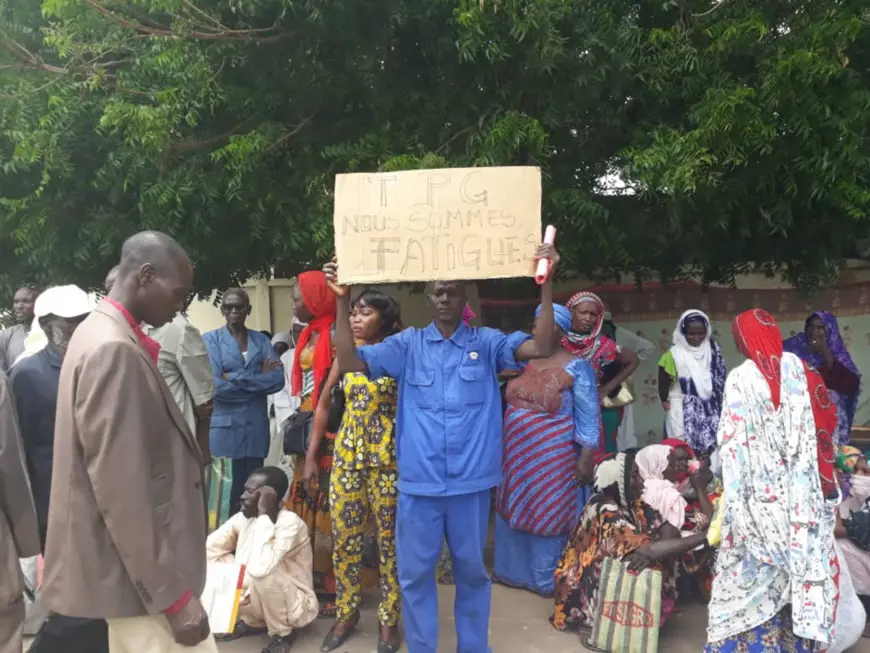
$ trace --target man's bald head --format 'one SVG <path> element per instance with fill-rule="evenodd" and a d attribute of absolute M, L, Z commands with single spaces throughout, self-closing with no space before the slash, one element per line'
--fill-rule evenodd
<path fill-rule="evenodd" d="M 190 260 L 182 246 L 169 235 L 155 231 L 143 231 L 129 238 L 123 245 L 116 278 L 110 291 L 110 296 L 128 308 L 134 317 L 156 327 L 161 326 L 172 319 L 182 308 L 192 285 L 193 271 Z"/>
<path fill-rule="evenodd" d="M 157 270 L 169 270 L 185 262 L 189 264 L 189 258 L 182 246 L 172 237 L 164 233 L 156 231 L 143 231 L 132 236 L 125 241 L 121 253 L 121 261 L 118 267 L 119 276 L 125 276 L 139 269 L 142 265 L 151 264 Z"/>

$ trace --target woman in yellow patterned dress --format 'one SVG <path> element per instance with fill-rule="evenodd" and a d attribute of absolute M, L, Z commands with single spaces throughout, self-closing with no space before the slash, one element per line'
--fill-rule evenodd
<path fill-rule="evenodd" d="M 400 649 L 399 625 L 400 601 L 395 543 L 395 515 L 398 495 L 394 431 L 396 410 L 397 388 L 395 380 L 388 377 L 370 380 L 361 374 L 349 373 L 342 378 L 345 401 L 344 416 L 334 443 L 329 499 L 331 508 L 333 539 L 333 565 L 336 582 L 336 621 L 324 641 L 320 651 L 331 651 L 341 646 L 358 623 L 363 576 L 363 545 L 366 528 L 373 516 L 376 524 L 380 566 L 380 586 L 383 593 L 378 611 L 380 627 L 377 653 L 394 653 Z M 358 344 L 375 344 L 400 329 L 399 307 L 394 299 L 377 290 L 364 290 L 352 304 L 351 329 Z M 334 364 L 317 407 L 312 434 L 305 465 L 305 480 L 318 477 L 322 466 L 318 464 L 317 453 L 329 412 L 331 388 L 339 381 L 338 367 Z"/>

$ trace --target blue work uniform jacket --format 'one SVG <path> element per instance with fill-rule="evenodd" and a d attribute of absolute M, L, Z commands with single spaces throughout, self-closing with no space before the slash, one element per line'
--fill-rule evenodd
<path fill-rule="evenodd" d="M 267 403 L 267 396 L 284 388 L 285 379 L 283 366 L 265 373 L 261 372 L 264 360 L 277 360 L 269 338 L 261 333 L 248 329 L 248 343 L 247 360 L 243 355 L 238 344 L 226 326 L 203 335 L 207 350 L 215 383 L 214 409 L 210 429 L 210 444 L 212 457 L 241 458 L 265 458 L 268 453 L 270 442 L 270 430 Z"/>

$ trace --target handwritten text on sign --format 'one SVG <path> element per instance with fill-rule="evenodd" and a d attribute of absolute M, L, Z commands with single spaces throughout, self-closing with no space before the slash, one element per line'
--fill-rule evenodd
<path fill-rule="evenodd" d="M 519 277 L 534 275 L 534 257 L 541 238 L 541 170 L 533 167 L 492 168 L 438 169 L 366 174 L 342 174 L 336 176 L 334 225 L 340 284 Z"/>

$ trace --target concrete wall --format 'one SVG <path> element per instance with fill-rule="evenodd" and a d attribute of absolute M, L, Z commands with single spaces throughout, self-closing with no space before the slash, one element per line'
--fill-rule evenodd
<path fill-rule="evenodd" d="M 293 315 L 293 301 L 292 296 L 295 280 L 276 279 L 268 281 L 258 281 L 248 282 L 244 287 L 251 297 L 252 313 L 247 323 L 248 327 L 255 330 L 267 330 L 273 333 L 289 330 Z M 403 322 L 408 326 L 423 326 L 429 322 L 429 313 L 424 294 L 411 292 L 410 286 L 385 285 L 376 287 L 392 295 L 400 303 Z M 188 309 L 188 317 L 203 333 L 220 327 L 225 323 L 218 307 L 213 304 L 213 297 L 206 300 L 200 299 L 192 303 Z M 469 290 L 469 299 L 473 307 L 478 307 L 477 287 L 473 286 Z"/>

